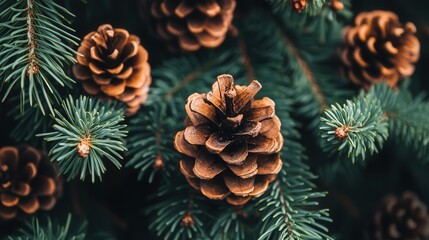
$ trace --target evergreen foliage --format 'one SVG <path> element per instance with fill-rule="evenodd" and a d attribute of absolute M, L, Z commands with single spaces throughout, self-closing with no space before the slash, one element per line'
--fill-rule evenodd
<path fill-rule="evenodd" d="M 55 123 L 52 127 L 54 131 L 47 133 L 38 134 L 38 136 L 44 137 L 47 142 L 55 142 L 49 153 L 51 160 L 57 163 L 61 173 L 67 175 L 69 180 L 79 176 L 81 180 L 84 180 L 87 174 L 91 175 L 92 182 L 94 182 L 96 176 L 100 179 L 106 168 L 103 162 L 106 159 L 112 163 L 119 169 L 122 164 L 118 161 L 123 157 L 118 153 L 126 150 L 124 138 L 127 136 L 126 125 L 122 124 L 124 117 L 124 109 L 122 105 L 105 103 L 88 97 L 82 96 L 75 100 L 70 95 L 62 104 L 63 112 L 55 110 L 55 116 L 53 116 Z M 84 140 L 88 140 L 90 148 L 89 155 L 83 159 L 76 154 L 77 145 Z"/>
<path fill-rule="evenodd" d="M 414 98 L 407 89 L 408 84 L 404 84 L 400 89 L 394 90 L 385 84 L 377 84 L 370 89 L 368 93 L 363 92 L 352 101 L 348 101 L 342 107 L 338 104 L 332 106 L 326 110 L 324 116 L 320 118 L 322 123 L 320 127 L 323 146 L 325 150 L 333 152 L 338 151 L 340 155 L 345 155 L 354 162 L 357 159 L 364 159 L 367 154 L 373 154 L 378 152 L 383 146 L 384 141 L 390 136 L 399 144 L 404 144 L 414 149 L 420 158 L 427 157 L 428 152 L 427 148 L 429 140 L 429 120 L 427 117 L 429 113 L 429 107 L 422 94 Z M 344 128 L 349 134 L 343 139 L 339 139 L 335 137 L 337 128 Z"/>
<path fill-rule="evenodd" d="M 147 107 L 137 116 L 130 121 L 130 125 L 128 126 L 129 136 L 127 142 L 127 156 L 129 156 L 126 166 L 131 166 L 139 170 L 139 180 L 141 180 L 145 174 L 149 174 L 148 181 L 152 182 L 156 172 L 153 168 L 154 161 L 158 158 L 162 160 L 164 165 L 168 168 L 172 168 L 179 157 L 175 151 L 171 151 L 172 144 L 172 140 L 176 131 L 181 127 L 183 121 L 167 117 L 165 106 L 162 110 L 161 106 L 153 105 L 153 107 Z M 162 173 L 168 174 L 170 171 L 162 171 Z"/>
<path fill-rule="evenodd" d="M 335 198 L 337 193 L 319 184 L 324 180 L 338 184 L 337 174 L 351 169 L 355 183 L 350 190 L 353 194 L 362 192 L 356 186 L 364 181 L 363 175 L 352 163 L 373 163 L 369 156 L 382 151 L 390 138 L 399 146 L 406 146 L 423 160 L 429 159 L 429 105 L 425 94 L 412 96 L 408 81 L 395 90 L 382 83 L 356 95 L 349 83 L 340 73 L 337 51 L 341 43 L 341 31 L 352 16 L 350 0 L 342 0 L 346 9 L 340 12 L 332 11 L 327 0 L 308 0 L 306 10 L 301 14 L 292 13 L 289 0 L 249 1 L 251 7 L 245 6 L 247 0 L 240 2 L 240 12 L 235 19 L 231 33 L 220 47 L 193 52 L 164 55 L 164 49 L 157 49 L 149 34 L 141 33 L 141 44 L 149 51 L 153 82 L 147 100 L 136 116 L 126 119 L 124 106 L 117 102 L 104 102 L 96 96 L 63 97 L 74 81 L 66 72 L 76 60 L 76 46 L 79 39 L 75 37 L 69 21 L 73 14 L 52 0 L 2 0 L 0 4 L 0 79 L 2 87 L 1 98 L 6 102 L 0 105 L 1 116 L 11 116 L 13 129 L 9 135 L 17 142 L 30 142 L 39 147 L 43 136 L 44 148 L 48 149 L 52 161 L 58 165 L 61 174 L 71 180 L 78 177 L 83 180 L 90 175 L 92 185 L 97 177 L 101 180 L 109 164 L 119 168 L 124 164 L 131 169 L 123 175 L 139 182 L 132 186 L 120 176 L 115 180 L 130 203 L 134 196 L 144 195 L 145 200 L 135 213 L 118 217 L 111 213 L 106 213 L 121 227 L 121 217 L 137 225 L 131 215 L 147 225 L 137 227 L 139 236 L 148 237 L 149 230 L 157 239 L 264 239 L 339 239 L 341 234 L 330 231 L 332 219 L 326 203 Z M 173 140 L 176 132 L 184 127 L 186 98 L 191 94 L 208 92 L 217 76 L 226 73 L 231 74 L 240 86 L 257 78 L 263 87 L 256 98 L 269 97 L 276 103 L 276 114 L 282 122 L 281 132 L 285 142 L 280 154 L 284 167 L 264 195 L 251 201 L 241 208 L 232 207 L 225 202 L 209 200 L 190 187 L 180 172 L 179 162 L 182 156 L 174 149 Z M 85 239 L 85 224 L 75 234 L 71 229 L 71 216 L 60 226 L 48 218 L 45 223 L 35 218 L 19 231 L 19 236 L 8 239 Z M 133 22 L 137 11 L 130 2 L 106 1 L 95 3 L 88 2 L 88 6 L 97 6 L 101 10 L 109 7 L 119 12 L 134 13 L 118 24 L 128 28 L 126 21 Z M 98 22 L 105 19 L 88 7 L 86 16 L 75 25 L 86 31 L 88 22 Z M 346 163 L 337 160 L 327 168 L 318 168 L 332 158 L 318 154 L 318 144 L 324 151 L 352 160 Z M 84 141 L 91 149 L 86 157 L 78 157 L 77 146 Z M 69 7 L 82 2 L 64 0 Z M 325 178 L 320 181 L 312 171 L 318 171 Z M 150 197 L 146 196 L 148 189 L 153 191 Z M 110 195 L 103 192 L 101 199 Z M 121 210 L 127 206 L 114 206 Z M 13 105 L 10 111 L 5 104 Z M 48 108 L 51 116 L 45 116 Z M 122 162 L 124 152 L 126 161 Z"/>
<path fill-rule="evenodd" d="M 73 16 L 70 12 L 56 3 L 52 0 L 41 1 L 29 0 L 5 0 L 0 3 L 0 48 L 0 79 L 3 90 L 2 95 L 2 102 L 6 99 L 14 88 L 20 89 L 21 108 L 23 108 L 27 98 L 30 106 L 37 104 L 44 115 L 46 106 L 53 114 L 53 104 L 61 99 L 59 87 L 70 86 L 75 81 L 65 74 L 64 68 L 71 63 L 75 62 L 76 51 L 68 44 L 77 45 L 78 38 L 71 34 L 74 30 L 67 25 L 71 24 L 68 19 Z"/>
<path fill-rule="evenodd" d="M 339 104 L 333 105 L 325 111 L 325 115 L 321 118 L 322 124 L 320 128 L 322 132 L 321 137 L 327 142 L 326 146 L 332 148 L 331 151 L 337 151 L 341 154 L 344 154 L 354 162 L 357 158 L 364 160 L 368 151 L 371 154 L 377 153 L 388 136 L 387 123 L 378 99 L 371 95 L 366 96 L 363 94 L 353 102 L 349 101 L 341 107 Z M 346 137 L 337 136 L 342 134 Z"/>
<path fill-rule="evenodd" d="M 68 214 L 65 224 L 58 224 L 52 221 L 49 217 L 44 221 L 39 221 L 39 219 L 35 217 L 30 221 L 26 222 L 26 227 L 19 230 L 20 234 L 14 237 L 10 236 L 7 238 L 10 240 L 81 240 L 85 239 L 86 233 L 86 223 L 79 225 L 81 226 L 77 228 L 73 232 L 71 228 L 72 221 L 71 214 Z"/>

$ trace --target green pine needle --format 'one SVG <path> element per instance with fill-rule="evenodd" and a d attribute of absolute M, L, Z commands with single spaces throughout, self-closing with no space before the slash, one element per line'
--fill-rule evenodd
<path fill-rule="evenodd" d="M 49 217 L 41 223 L 38 218 L 34 217 L 31 221 L 26 222 L 26 227 L 19 230 L 20 234 L 17 236 L 9 236 L 8 239 L 11 240 L 81 240 L 85 239 L 86 225 L 85 223 L 81 224 L 79 228 L 75 229 L 75 231 L 71 231 L 71 224 L 72 220 L 71 218 L 71 214 L 69 214 L 66 221 L 64 225 L 61 225 L 54 222 Z"/>
<path fill-rule="evenodd" d="M 79 39 L 71 33 L 75 31 L 70 28 L 68 19 L 74 16 L 52 0 L 35 1 L 31 0 L 1 0 L 0 5 L 0 37 L 0 85 L 2 90 L 2 101 L 4 101 L 14 89 L 20 90 L 21 108 L 23 108 L 27 98 L 30 106 L 38 105 L 44 115 L 46 107 L 53 114 L 53 104 L 61 100 L 60 88 L 71 85 L 74 81 L 64 71 L 65 66 L 75 62 L 76 51 L 70 46 L 77 46 Z"/>
<path fill-rule="evenodd" d="M 322 123 L 320 127 L 321 133 L 321 137 L 325 140 L 322 142 L 327 143 L 325 148 L 332 151 L 337 151 L 341 154 L 344 154 L 354 162 L 357 158 L 364 160 L 368 151 L 372 154 L 377 153 L 388 136 L 388 127 L 387 120 L 383 113 L 380 103 L 377 98 L 367 95 L 362 94 L 354 101 L 348 101 L 342 106 L 338 104 L 332 105 L 321 118 Z"/>
<path fill-rule="evenodd" d="M 54 132 L 40 134 L 37 136 L 43 136 L 47 142 L 55 142 L 49 153 L 51 160 L 57 163 L 61 173 L 67 175 L 69 180 L 73 179 L 79 175 L 81 180 L 84 180 L 87 174 L 91 175 L 92 182 L 94 182 L 96 175 L 100 179 L 106 168 L 103 161 L 108 160 L 118 168 L 122 167 L 119 161 L 122 157 L 119 152 L 127 151 L 124 138 L 127 136 L 126 125 L 121 124 L 124 120 L 124 114 L 125 110 L 117 104 L 106 103 L 83 96 L 75 100 L 71 96 L 62 103 L 63 112 L 55 110 L 55 123 L 53 126 Z M 87 141 L 90 148 L 89 154 L 83 158 L 79 157 L 77 153 L 77 145 L 83 141 Z"/>

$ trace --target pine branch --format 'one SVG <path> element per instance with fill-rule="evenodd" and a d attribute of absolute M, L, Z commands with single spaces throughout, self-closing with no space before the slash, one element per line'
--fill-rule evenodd
<path fill-rule="evenodd" d="M 144 212 L 153 218 L 148 228 L 157 232 L 157 237 L 167 240 L 172 239 L 208 239 L 207 235 L 204 229 L 204 223 L 207 217 L 205 216 L 206 212 L 201 204 L 202 196 L 191 190 L 187 183 L 183 181 L 183 176 L 176 175 L 174 179 L 182 179 L 179 181 L 171 181 L 170 184 L 163 185 L 156 196 L 158 203 L 152 206 Z"/>
<path fill-rule="evenodd" d="M 329 109 L 325 111 L 325 116 L 321 118 L 322 123 L 320 128 L 322 137 L 322 146 L 329 151 L 338 151 L 340 155 L 345 154 L 354 162 L 356 158 L 364 159 L 367 154 L 372 154 L 378 152 L 389 135 L 393 137 L 398 144 L 409 146 L 416 150 L 420 157 L 427 156 L 429 143 L 429 121 L 427 117 L 429 114 L 429 103 L 424 101 L 422 95 L 413 99 L 412 95 L 408 92 L 406 84 L 400 89 L 396 91 L 383 84 L 377 84 L 371 88 L 368 93 L 362 92 L 354 101 L 348 101 L 344 106 L 334 105 Z"/>
<path fill-rule="evenodd" d="M 37 138 L 36 135 L 40 133 L 47 132 L 49 127 L 53 125 L 53 120 L 49 116 L 43 115 L 37 103 L 31 108 L 27 108 L 22 111 L 21 110 L 19 102 L 20 101 L 19 96 L 14 96 L 9 101 L 14 108 L 7 114 L 12 116 L 16 123 L 10 135 L 16 142 L 25 142 L 29 143 L 34 146 L 40 146 L 44 149 L 46 149 L 45 142 L 43 139 Z M 29 100 L 27 97 L 24 104 L 28 104 Z"/>
<path fill-rule="evenodd" d="M 70 22 L 66 19 L 73 16 L 71 13 L 51 0 L 4 0 L 0 5 L 0 9 L 4 9 L 0 14 L 0 77 L 2 88 L 4 90 L 2 101 L 6 99 L 14 88 L 20 88 L 21 109 L 23 108 L 27 98 L 30 106 L 37 104 L 44 115 L 46 105 L 53 114 L 53 104 L 61 99 L 59 87 L 70 86 L 74 82 L 64 71 L 65 66 L 75 62 L 75 54 L 77 54 L 68 44 L 77 45 L 78 38 L 70 33 L 75 31 L 69 27 Z"/>
<path fill-rule="evenodd" d="M 107 170 L 102 160 L 106 159 L 112 163 L 119 169 L 122 164 L 117 160 L 123 157 L 118 153 L 126 150 L 124 138 L 127 136 L 126 125 L 121 124 L 124 120 L 124 107 L 117 104 L 104 103 L 87 97 L 81 97 L 75 100 L 70 96 L 62 104 L 62 112 L 55 110 L 56 117 L 53 116 L 55 121 L 52 132 L 36 135 L 44 137 L 47 142 L 55 142 L 49 153 L 51 160 L 57 163 L 61 173 L 67 175 L 69 180 L 73 179 L 79 175 L 81 180 L 84 180 L 87 174 L 91 175 L 92 183 L 97 175 L 101 181 L 101 175 Z"/>
<path fill-rule="evenodd" d="M 380 84 L 373 87 L 369 93 L 370 95 L 378 98 L 382 107 L 384 114 L 388 117 L 389 125 L 389 133 L 396 143 L 400 145 L 404 144 L 416 151 L 419 158 L 428 157 L 429 155 L 429 102 L 425 100 L 425 95 L 421 94 L 414 97 L 412 95 L 408 90 L 408 83 L 406 83 L 397 91 L 393 90 L 384 84 Z"/>
<path fill-rule="evenodd" d="M 321 119 L 322 123 L 320 127 L 321 132 L 321 136 L 326 144 L 325 149 L 332 152 L 338 151 L 340 155 L 345 155 L 354 162 L 357 159 L 365 160 L 365 156 L 369 152 L 371 155 L 378 152 L 381 147 L 388 136 L 388 130 L 387 123 L 385 118 L 379 100 L 369 95 L 361 95 L 354 101 L 348 101 L 342 106 L 338 104 L 332 106 L 326 110 L 324 115 Z"/>
<path fill-rule="evenodd" d="M 210 235 L 212 239 L 225 240 L 246 240 L 246 227 L 241 218 L 246 217 L 247 213 L 244 209 L 238 208 L 234 208 L 230 206 L 222 208 L 214 218 L 214 222 L 211 226 Z"/>
<path fill-rule="evenodd" d="M 178 155 L 173 149 L 172 140 L 175 134 L 182 125 L 183 120 L 174 119 L 166 113 L 166 109 L 161 106 L 155 105 L 148 107 L 143 107 L 139 115 L 132 119 L 128 128 L 130 136 L 127 138 L 128 148 L 127 156 L 130 156 L 126 164 L 127 167 L 133 167 L 140 170 L 139 177 L 140 181 L 144 175 L 148 175 L 148 181 L 152 182 L 156 172 L 162 171 L 165 176 L 169 176 L 169 171 L 165 171 L 165 168 L 171 169 L 177 163 Z"/>
<path fill-rule="evenodd" d="M 311 86 L 311 90 L 312 90 L 320 106 L 320 112 L 324 112 L 322 111 L 327 108 L 327 103 L 324 95 L 321 90 L 317 80 L 316 79 L 310 68 L 304 59 L 301 55 L 299 51 L 292 41 L 282 32 L 281 33 L 283 34 L 281 34 L 286 46 L 290 47 L 290 52 L 292 56 L 290 56 L 290 59 L 294 59 L 293 58 L 297 59 L 300 69 L 302 73 L 308 80 Z"/>
<path fill-rule="evenodd" d="M 297 113 L 311 119 L 310 129 L 318 125 L 319 116 L 328 105 L 342 100 L 351 95 L 351 91 L 347 89 L 346 82 L 340 76 L 340 72 L 338 71 L 337 47 L 340 42 L 340 33 L 343 25 L 332 19 L 326 20 L 327 16 L 330 11 L 324 9 L 320 16 L 314 17 L 309 16 L 304 19 L 297 16 L 290 18 L 282 14 L 276 14 L 271 20 L 275 26 L 275 31 L 279 33 L 285 60 L 286 74 L 290 76 L 293 82 L 295 91 L 294 99 L 298 108 Z"/>
<path fill-rule="evenodd" d="M 154 83 L 151 88 L 151 93 L 147 105 L 153 104 L 161 101 L 165 102 L 172 114 L 177 116 L 183 109 L 184 100 L 189 95 L 195 92 L 200 92 L 204 89 L 209 89 L 214 78 L 219 74 L 227 72 L 231 72 L 234 73 L 231 67 L 226 64 L 229 61 L 236 58 L 236 53 L 223 49 L 225 53 L 217 54 L 213 51 L 208 51 L 201 53 L 201 56 L 191 55 L 185 57 L 181 57 L 167 61 L 164 64 L 153 71 L 153 75 Z"/>
<path fill-rule="evenodd" d="M 86 233 L 86 223 L 82 223 L 77 229 L 72 229 L 71 226 L 72 221 L 70 213 L 67 218 L 65 223 L 62 225 L 58 223 L 54 222 L 48 217 L 45 221 L 41 221 L 35 217 L 30 221 L 26 222 L 26 227 L 19 230 L 19 235 L 13 237 L 9 235 L 8 239 L 13 240 L 81 240 L 85 239 Z"/>

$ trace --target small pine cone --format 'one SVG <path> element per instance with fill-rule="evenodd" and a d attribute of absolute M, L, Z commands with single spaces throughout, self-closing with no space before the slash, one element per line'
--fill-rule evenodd
<path fill-rule="evenodd" d="M 61 194 L 62 186 L 62 182 L 58 175 L 56 168 L 50 161 L 46 154 L 40 152 L 32 147 L 26 145 L 17 147 L 6 147 L 0 148 L 0 219 L 12 219 L 21 215 L 33 214 L 40 209 L 45 210 L 50 210 L 55 206 L 57 199 Z"/>
<path fill-rule="evenodd" d="M 203 47 L 210 48 L 214 48 L 218 46 L 224 41 L 233 18 L 233 14 L 236 4 L 236 0 L 200 0 L 196 1 L 192 0 L 153 0 L 150 7 L 150 12 L 155 21 L 155 30 L 159 37 L 166 41 L 171 43 L 170 47 L 173 49 L 179 48 L 185 51 L 195 51 Z"/>
<path fill-rule="evenodd" d="M 305 11 L 305 9 L 307 5 L 307 0 L 290 0 L 290 4 L 292 9 L 292 11 L 299 13 L 301 13 L 304 9 Z"/>
<path fill-rule="evenodd" d="M 429 218 L 426 207 L 418 198 L 416 195 L 410 192 L 406 192 L 400 197 L 390 195 L 385 197 L 379 210 L 375 213 L 374 222 L 374 234 L 373 239 L 378 240 L 389 240 L 418 239 L 429 239 Z"/>
<path fill-rule="evenodd" d="M 125 29 L 115 28 L 107 24 L 100 26 L 96 32 L 91 32 L 85 36 L 78 50 L 79 54 L 77 58 L 78 63 L 73 67 L 73 71 L 76 78 L 82 81 L 83 86 L 86 92 L 91 95 L 98 95 L 102 98 L 113 99 L 117 99 L 127 104 L 128 108 L 127 116 L 135 114 L 139 109 L 141 104 L 145 102 L 148 96 L 149 87 L 151 83 L 150 66 L 148 62 L 148 53 L 140 44 L 140 40 L 137 36 L 129 34 Z"/>
<path fill-rule="evenodd" d="M 341 57 L 344 67 L 344 72 L 356 85 L 361 86 L 367 89 L 371 84 L 379 82 L 386 82 L 389 86 L 393 87 L 397 85 L 398 81 L 408 77 L 414 72 L 415 68 L 414 64 L 418 61 L 419 57 L 420 45 L 419 41 L 415 35 L 416 31 L 415 25 L 409 22 L 404 25 L 400 23 L 397 15 L 392 12 L 386 11 L 361 12 L 356 18 L 354 26 L 349 26 L 343 29 L 343 46 L 341 50 Z"/>
<path fill-rule="evenodd" d="M 188 97 L 185 107 L 188 117 L 185 122 L 188 128 L 176 134 L 174 144 L 176 149 L 185 156 L 180 162 L 180 168 L 191 186 L 199 190 L 210 199 L 226 199 L 231 205 L 243 205 L 253 197 L 258 197 L 266 191 L 270 182 L 274 180 L 277 173 L 281 170 L 282 164 L 279 153 L 283 145 L 283 140 L 280 130 L 281 124 L 279 119 L 275 114 L 275 103 L 270 99 L 265 97 L 254 101 L 254 97 L 262 87 L 259 82 L 255 80 L 248 87 L 235 85 L 233 77 L 225 74 L 217 77 L 217 81 L 212 85 L 212 91 L 206 94 L 195 93 Z"/>

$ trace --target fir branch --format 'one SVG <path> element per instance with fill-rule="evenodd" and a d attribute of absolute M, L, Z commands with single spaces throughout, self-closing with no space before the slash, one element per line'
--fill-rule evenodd
<path fill-rule="evenodd" d="M 275 14 L 271 20 L 275 26 L 275 31 L 280 34 L 280 39 L 283 43 L 283 50 L 286 63 L 284 63 L 288 69 L 287 73 L 293 80 L 295 91 L 295 100 L 298 107 L 297 113 L 311 119 L 310 129 L 317 126 L 319 116 L 328 105 L 342 100 L 351 95 L 351 91 L 347 89 L 346 81 L 340 77 L 340 73 L 338 69 L 337 47 L 340 42 L 342 24 L 328 17 L 330 10 L 324 8 L 320 15 L 312 17 L 308 16 L 304 18 L 295 14 L 289 16 L 279 13 Z"/>
<path fill-rule="evenodd" d="M 49 153 L 51 160 L 57 163 L 61 173 L 67 175 L 69 180 L 73 179 L 79 175 L 81 180 L 84 180 L 87 174 L 91 175 L 92 183 L 97 175 L 101 181 L 101 175 L 107 170 L 102 160 L 106 159 L 112 163 L 119 169 L 122 164 L 117 160 L 123 157 L 118 153 L 126 150 L 124 138 L 127 136 L 126 125 L 121 124 L 124 120 L 124 108 L 117 104 L 104 103 L 87 97 L 81 97 L 75 100 L 70 96 L 62 103 L 63 112 L 55 110 L 56 117 L 52 116 L 55 122 L 53 126 L 53 132 L 39 134 L 36 136 L 43 136 L 47 142 L 55 142 Z"/>
<path fill-rule="evenodd" d="M 393 137 L 398 144 L 409 146 L 416 150 L 420 157 L 427 156 L 429 143 L 429 121 L 427 117 L 429 114 L 429 103 L 424 101 L 423 95 L 413 98 L 411 94 L 408 92 L 406 83 L 401 89 L 394 91 L 385 84 L 377 84 L 371 88 L 368 93 L 362 92 L 354 101 L 348 101 L 344 106 L 334 105 L 325 112 L 325 116 L 321 118 L 322 123 L 320 129 L 323 140 L 322 143 L 323 148 L 329 151 L 337 151 L 341 154 L 345 153 L 354 162 L 356 158 L 360 158 L 364 159 L 367 153 L 372 154 L 378 152 L 389 135 Z"/>
<path fill-rule="evenodd" d="M 30 221 L 26 222 L 26 227 L 19 230 L 19 236 L 9 236 L 8 239 L 11 240 L 81 240 L 85 239 L 86 233 L 86 223 L 82 223 L 77 229 L 72 229 L 71 226 L 72 221 L 70 213 L 67 217 L 66 222 L 62 225 L 52 221 L 49 217 L 44 221 L 39 221 L 39 219 L 35 217 Z"/>
<path fill-rule="evenodd" d="M 396 91 L 383 84 L 379 84 L 374 86 L 369 93 L 369 95 L 378 98 L 382 107 L 384 114 L 387 116 L 389 124 L 389 133 L 396 143 L 401 145 L 404 144 L 416 151 L 419 158 L 423 158 L 429 156 L 429 102 L 425 100 L 425 95 L 421 94 L 414 97 L 412 95 L 408 90 L 408 83 L 405 83 L 400 89 Z"/>
<path fill-rule="evenodd" d="M 247 215 L 246 211 L 240 208 L 234 208 L 230 206 L 222 208 L 214 218 L 214 222 L 211 226 L 210 235 L 212 239 L 225 240 L 246 240 L 246 230 L 245 225 L 240 218 L 246 217 L 242 215 Z"/>
<path fill-rule="evenodd" d="M 245 42 L 240 37 L 239 32 L 237 37 L 238 47 L 240 51 L 241 58 L 240 60 L 245 70 L 246 75 L 249 82 L 251 82 L 256 79 L 254 67 L 253 67 L 249 57 L 247 47 Z"/>
<path fill-rule="evenodd" d="M 320 112 L 324 112 L 322 111 L 327 108 L 327 103 L 325 97 L 322 92 L 315 77 L 310 68 L 304 59 L 301 55 L 299 51 L 292 41 L 283 33 L 285 32 L 281 32 L 282 39 L 286 43 L 284 44 L 290 48 L 290 53 L 294 56 L 291 56 L 291 59 L 296 58 L 298 62 L 303 75 L 307 78 L 311 86 L 311 88 L 316 97 L 317 101 L 319 102 L 320 108 Z"/>
<path fill-rule="evenodd" d="M 379 101 L 370 95 L 361 95 L 354 101 L 348 101 L 342 106 L 338 104 L 332 106 L 326 110 L 324 115 L 321 119 L 322 123 L 320 127 L 322 137 L 324 142 L 327 143 L 325 149 L 332 152 L 338 151 L 340 155 L 345 155 L 354 162 L 357 158 L 364 160 L 368 151 L 371 155 L 377 153 L 388 136 L 388 126 Z"/>
<path fill-rule="evenodd" d="M 205 211 L 202 207 L 201 203 L 202 199 L 202 195 L 196 195 L 183 180 L 183 176 L 176 175 L 174 179 L 182 179 L 181 181 L 171 181 L 170 184 L 163 185 L 158 192 L 156 196 L 160 201 L 146 210 L 145 213 L 152 217 L 152 220 L 148 228 L 157 232 L 157 238 L 161 238 L 166 240 L 173 239 L 208 239 L 207 235 L 203 227 L 206 218 Z"/>
<path fill-rule="evenodd" d="M 73 16 L 70 12 L 57 4 L 52 0 L 7 0 L 0 2 L 0 9 L 4 9 L 0 14 L 0 77 L 2 89 L 5 90 L 3 94 L 2 101 L 6 99 L 14 88 L 20 88 L 21 109 L 28 98 L 30 107 L 37 104 L 44 115 L 46 105 L 53 114 L 53 109 L 52 105 L 60 99 L 59 87 L 70 86 L 74 82 L 64 71 L 64 66 L 76 62 L 75 57 L 76 52 L 68 45 L 71 44 L 77 46 L 79 39 L 71 34 L 74 30 L 67 26 L 70 24 L 67 19 Z"/>
<path fill-rule="evenodd" d="M 183 120 L 178 120 L 168 116 L 165 110 L 162 106 L 155 105 L 147 107 L 143 107 L 139 115 L 132 119 L 128 128 L 129 132 L 129 137 L 127 138 L 128 148 L 127 156 L 129 156 L 126 166 L 141 170 L 138 177 L 140 181 L 144 175 L 148 175 L 148 181 L 152 182 L 156 172 L 162 170 L 171 169 L 176 163 L 178 156 L 172 144 L 175 132 L 181 127 Z M 165 176 L 169 176 L 169 171 L 161 171 Z"/>
<path fill-rule="evenodd" d="M 167 106 L 167 111 L 171 111 L 172 116 L 185 118 L 183 107 L 186 99 L 189 95 L 195 92 L 201 92 L 210 89 L 213 80 L 218 75 L 227 72 L 233 74 L 236 72 L 236 67 L 230 63 L 238 59 L 236 51 L 222 49 L 225 51 L 220 54 L 213 51 L 208 51 L 201 53 L 201 56 L 193 55 L 189 55 L 185 57 L 180 57 L 167 61 L 159 67 L 153 70 L 153 75 L 154 83 L 151 87 L 151 91 L 147 105 L 155 104 L 161 102 Z"/>
<path fill-rule="evenodd" d="M 39 108 L 37 103 L 31 108 L 26 108 L 22 112 L 19 103 L 19 96 L 13 96 L 9 102 L 15 107 L 7 114 L 12 116 L 16 123 L 16 124 L 10 134 L 11 137 L 17 142 L 25 142 L 30 143 L 34 146 L 40 146 L 44 149 L 46 149 L 45 142 L 43 139 L 37 138 L 36 135 L 40 133 L 47 132 L 49 127 L 53 125 L 53 120 L 49 116 L 43 115 Z M 27 97 L 24 104 L 28 104 L 29 99 Z"/>

